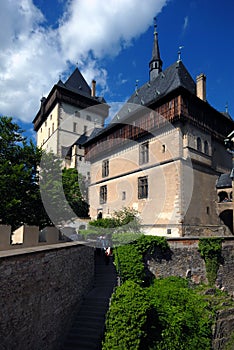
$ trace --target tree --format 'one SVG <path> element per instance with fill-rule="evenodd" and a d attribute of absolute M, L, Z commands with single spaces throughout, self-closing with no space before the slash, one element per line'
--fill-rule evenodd
<path fill-rule="evenodd" d="M 42 151 L 34 145 L 31 140 L 27 141 L 26 137 L 23 136 L 23 130 L 15 123 L 13 123 L 12 118 L 6 117 L 0 117 L 0 193 L 1 197 L 0 208 L 0 218 L 3 224 L 9 224 L 14 229 L 18 227 L 23 223 L 34 225 L 49 225 L 50 221 L 42 205 L 38 183 L 38 166 L 40 162 Z"/>
<path fill-rule="evenodd" d="M 64 168 L 62 174 L 63 187 L 66 199 L 73 210 L 78 217 L 88 217 L 89 207 L 89 206 L 85 200 L 82 191 L 85 185 L 84 184 L 84 179 L 82 175 L 78 173 L 77 169 L 71 168 L 70 169 Z"/>
<path fill-rule="evenodd" d="M 23 224 L 36 225 L 42 228 L 52 224 L 56 225 L 71 218 L 71 216 L 77 215 L 83 217 L 88 215 L 88 204 L 83 200 L 78 181 L 81 178 L 75 169 L 62 170 L 61 160 L 51 153 L 47 154 L 41 149 L 35 146 L 32 141 L 23 136 L 23 130 L 8 117 L 0 117 L 0 194 L 1 198 L 0 207 L 0 217 L 2 224 L 12 225 L 13 230 Z"/>

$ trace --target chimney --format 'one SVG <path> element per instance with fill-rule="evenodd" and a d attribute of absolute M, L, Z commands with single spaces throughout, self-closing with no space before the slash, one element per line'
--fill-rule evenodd
<path fill-rule="evenodd" d="M 46 98 L 44 97 L 42 97 L 40 101 L 41 103 L 41 111 L 43 115 L 45 110 L 45 106 Z"/>
<path fill-rule="evenodd" d="M 92 80 L 92 84 L 91 95 L 92 97 L 96 97 L 96 81 L 94 80 Z"/>
<path fill-rule="evenodd" d="M 206 77 L 202 72 L 198 77 L 197 75 L 196 82 L 196 91 L 197 97 L 198 97 L 204 101 L 206 101 Z"/>

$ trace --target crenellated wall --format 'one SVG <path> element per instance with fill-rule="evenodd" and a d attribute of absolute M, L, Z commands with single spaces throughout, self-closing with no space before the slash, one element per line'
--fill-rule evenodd
<path fill-rule="evenodd" d="M 58 349 L 63 339 L 63 335 L 69 327 L 72 320 L 74 311 L 78 308 L 84 297 L 91 287 L 93 283 L 94 271 L 94 249 L 77 242 L 68 242 L 37 247 L 12 249 L 7 251 L 0 251 L 0 308 L 1 312 L 0 323 L 0 349 L 17 350 L 53 350 Z"/>

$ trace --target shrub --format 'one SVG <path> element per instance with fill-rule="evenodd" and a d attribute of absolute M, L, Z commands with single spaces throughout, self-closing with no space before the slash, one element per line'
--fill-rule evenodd
<path fill-rule="evenodd" d="M 149 296 L 152 304 L 157 311 L 158 317 L 158 323 L 154 327 L 161 329 L 161 333 L 156 341 L 155 340 L 153 349 L 158 350 L 188 350 L 195 350 L 199 349 L 206 350 L 211 350 L 211 344 L 212 334 L 211 330 L 212 320 L 208 304 L 203 297 L 188 287 L 188 282 L 182 278 L 174 277 L 165 278 L 165 279 L 155 280 L 153 285 L 149 289 Z"/>
<path fill-rule="evenodd" d="M 110 308 L 107 315 L 105 338 L 103 342 L 102 350 L 116 350 L 123 349 L 134 350 L 143 349 L 142 344 L 147 335 L 146 332 L 145 327 L 147 316 L 147 310 L 149 307 L 149 302 L 145 290 L 132 281 L 126 281 L 124 284 L 117 288 L 115 294 L 113 294 Z"/>
<path fill-rule="evenodd" d="M 150 282 L 147 277 L 145 271 L 144 259 L 144 255 L 148 252 L 152 253 L 156 247 L 160 247 L 163 250 L 168 249 L 168 243 L 164 237 L 150 236 L 141 235 L 139 238 L 128 245 L 117 247 L 114 251 L 116 268 L 121 278 L 121 281 L 125 281 L 129 279 L 141 284 L 142 285 L 147 284 Z"/>
<path fill-rule="evenodd" d="M 121 280 L 121 282 L 124 282 L 128 280 L 134 281 L 135 283 L 142 284 L 144 280 L 145 275 L 144 270 L 144 266 L 142 258 L 134 244 L 130 244 L 128 245 L 124 245 L 114 249 L 114 256 L 116 268 Z"/>

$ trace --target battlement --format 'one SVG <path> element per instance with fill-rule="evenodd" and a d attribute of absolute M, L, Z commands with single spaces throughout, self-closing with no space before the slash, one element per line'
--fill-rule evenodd
<path fill-rule="evenodd" d="M 11 226 L 5 225 L 0 225 L 0 251 L 5 250 L 30 247 L 37 246 L 52 244 L 61 243 L 59 230 L 55 227 L 46 227 L 40 231 L 38 226 L 33 226 L 23 225 L 13 232 L 11 230 Z"/>

